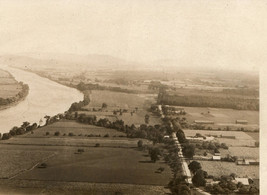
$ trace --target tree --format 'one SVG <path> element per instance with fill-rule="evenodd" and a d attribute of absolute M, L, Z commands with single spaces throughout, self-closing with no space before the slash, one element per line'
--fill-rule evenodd
<path fill-rule="evenodd" d="M 159 155 L 160 155 L 160 151 L 159 148 L 153 147 L 155 148 L 150 148 L 149 150 L 149 154 L 152 162 L 153 160 L 154 164 L 157 160 L 159 160 L 158 154 Z"/>
<path fill-rule="evenodd" d="M 138 148 L 142 148 L 143 146 L 143 141 L 141 140 L 139 140 L 137 144 L 138 146 Z"/>
<path fill-rule="evenodd" d="M 102 109 L 103 109 L 107 108 L 107 104 L 106 103 L 102 103 Z"/>
<path fill-rule="evenodd" d="M 199 171 L 198 169 L 192 179 L 193 184 L 198 187 L 201 186 L 205 186 L 206 182 L 205 178 L 205 174 L 203 170 L 199 169 Z"/>
<path fill-rule="evenodd" d="M 30 124 L 30 123 L 26 121 L 22 123 L 24 124 L 21 125 L 22 128 L 25 128 L 29 126 Z"/>
<path fill-rule="evenodd" d="M 149 118 L 150 118 L 148 114 L 146 114 L 145 117 L 145 123 L 148 124 L 149 124 Z"/>
<path fill-rule="evenodd" d="M 58 132 L 57 130 L 54 134 L 55 136 L 59 136 L 60 134 L 59 130 Z"/>
<path fill-rule="evenodd" d="M 181 129 L 177 131 L 176 135 L 180 143 L 186 143 L 186 141 L 187 141 L 184 133 L 183 130 L 182 131 Z"/>
<path fill-rule="evenodd" d="M 194 156 L 195 152 L 195 146 L 192 144 L 186 144 L 185 146 L 184 144 L 183 153 L 185 156 L 185 157 L 190 158 L 192 158 Z"/>
<path fill-rule="evenodd" d="M 196 161 L 192 161 L 188 166 L 188 167 L 193 174 L 195 174 L 197 171 L 198 170 L 202 168 L 200 163 Z"/>

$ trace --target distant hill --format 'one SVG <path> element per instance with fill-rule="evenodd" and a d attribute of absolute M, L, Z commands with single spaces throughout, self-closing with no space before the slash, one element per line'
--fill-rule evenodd
<path fill-rule="evenodd" d="M 89 68 L 93 70 L 100 69 L 116 70 L 118 69 L 122 70 L 131 69 L 138 69 L 143 67 L 143 65 L 139 63 L 131 62 L 110 56 L 106 55 L 88 55 L 84 56 L 71 54 L 50 54 L 46 53 L 40 54 L 28 53 L 23 54 L 15 55 L 8 55 L 0 56 L 0 63 L 2 64 L 14 66 L 22 68 L 36 69 L 38 66 L 38 69 L 71 69 L 69 70 L 82 69 L 80 70 L 86 69 L 88 70 Z"/>

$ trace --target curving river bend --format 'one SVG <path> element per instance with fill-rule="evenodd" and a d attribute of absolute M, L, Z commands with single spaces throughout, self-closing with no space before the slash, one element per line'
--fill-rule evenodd
<path fill-rule="evenodd" d="M 64 86 L 50 80 L 29 72 L 4 66 L 0 68 L 2 68 L 10 72 L 14 76 L 17 81 L 21 81 L 24 83 L 29 85 L 29 93 L 27 97 L 22 101 L 16 105 L 6 109 L 0 111 L 0 133 L 4 133 L 9 131 L 12 127 L 21 125 L 25 121 L 32 123 L 36 122 L 38 125 L 41 118 L 45 121 L 43 118 L 46 115 L 52 116 L 60 113 L 64 113 L 70 106 L 74 102 L 78 101 L 83 100 L 83 94 L 75 89 Z"/>

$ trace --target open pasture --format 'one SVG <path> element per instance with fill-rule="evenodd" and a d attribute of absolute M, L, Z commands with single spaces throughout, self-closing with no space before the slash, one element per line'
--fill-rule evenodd
<path fill-rule="evenodd" d="M 98 143 L 103 147 L 128 147 L 132 148 L 137 147 L 137 142 L 141 139 L 136 139 L 121 137 L 104 137 L 106 138 L 100 137 L 101 138 L 95 137 L 90 137 L 78 136 L 70 137 L 66 135 L 67 136 L 57 137 L 58 136 L 39 138 L 19 138 L 15 137 L 8 140 L 3 140 L 2 143 L 7 144 L 26 145 L 30 145 L 51 146 L 60 146 L 89 147 L 93 147 Z M 143 140 L 144 144 L 150 144 L 150 142 L 146 140 Z"/>
<path fill-rule="evenodd" d="M 155 102 L 156 100 L 156 95 L 146 94 L 131 94 L 127 93 L 115 92 L 103 90 L 92 90 L 90 96 L 90 103 L 89 105 L 84 107 L 85 108 L 89 108 L 89 109 L 94 107 L 98 108 L 102 106 L 102 102 L 107 104 L 107 109 L 112 111 L 115 109 L 128 109 L 133 110 L 137 107 L 138 109 L 147 108 L 151 105 L 150 104 Z"/>
<path fill-rule="evenodd" d="M 119 183 L 134 184 L 157 185 L 167 185 L 168 182 L 171 176 L 171 172 L 167 164 L 161 161 L 154 163 L 150 163 L 150 158 L 146 156 L 147 152 L 142 152 L 135 149 L 109 148 L 103 148 L 85 148 L 83 153 L 79 154 L 75 154 L 77 149 L 70 149 L 62 151 L 57 155 L 47 160 L 47 168 L 41 169 L 36 168 L 17 177 L 18 179 L 43 180 L 66 181 L 101 183 Z M 163 167 L 165 170 L 161 173 L 155 173 L 159 167 Z"/>
<path fill-rule="evenodd" d="M 186 136 L 195 136 L 197 132 L 198 133 L 199 133 L 206 136 L 235 136 L 236 139 L 241 140 L 253 140 L 253 138 L 244 132 L 240 131 L 226 131 L 220 130 L 222 131 L 206 130 L 193 130 L 185 129 L 184 132 Z"/>
<path fill-rule="evenodd" d="M 208 172 L 209 175 L 213 175 L 214 176 L 219 177 L 223 175 L 229 175 L 232 173 L 238 174 L 236 175 L 239 177 L 250 177 L 256 179 L 260 178 L 259 177 L 259 166 L 255 165 L 247 166 L 236 165 L 235 163 L 230 162 L 212 161 L 205 161 L 199 160 L 203 170 Z"/>
<path fill-rule="evenodd" d="M 117 136 L 126 136 L 126 134 L 122 132 L 117 131 L 113 129 L 109 129 L 107 128 L 90 125 L 80 123 L 73 121 L 64 120 L 52 124 L 50 125 L 39 128 L 33 131 L 33 134 L 29 133 L 23 135 L 20 137 L 54 137 L 55 132 L 59 132 L 60 133 L 59 137 L 63 137 L 64 133 L 67 137 L 69 133 L 72 133 L 77 136 L 80 135 L 84 136 L 87 135 L 93 134 L 94 135 L 99 135 L 102 137 L 108 133 L 110 137 Z M 45 135 L 48 131 L 49 135 Z"/>
<path fill-rule="evenodd" d="M 0 150 L 0 154 L 2 158 L 0 158 L 0 178 L 8 178 L 14 176 L 19 173 L 26 170 L 31 168 L 38 163 L 52 155 L 55 154 L 55 151 L 47 150 L 47 151 L 42 148 L 26 147 L 23 146 L 19 147 L 17 146 L 1 145 Z"/>
<path fill-rule="evenodd" d="M 250 136 L 246 133 L 241 131 L 221 131 L 203 130 L 184 130 L 185 135 L 188 136 L 195 136 L 197 132 L 204 136 L 213 136 L 215 137 L 215 141 L 217 141 L 220 143 L 224 143 L 228 146 L 232 146 L 237 147 L 246 146 L 251 147 L 255 146 L 255 144 L 256 140 L 255 140 Z M 235 139 L 231 138 L 227 138 L 227 136 L 235 136 Z"/>
<path fill-rule="evenodd" d="M 16 94 L 20 92 L 21 88 L 21 87 L 18 83 L 9 73 L 5 71 L 0 69 L 0 98 L 10 98 L 16 95 Z"/>
<path fill-rule="evenodd" d="M 75 194 L 84 195 L 114 195 L 118 194 L 129 195 L 165 195 L 170 193 L 169 189 L 165 188 L 165 186 L 151 185 L 121 184 L 123 183 L 99 183 L 77 182 L 48 181 L 44 181 L 22 180 L 19 179 L 15 180 L 4 180 L 0 181 L 0 194 L 44 194 L 71 195 Z"/>
<path fill-rule="evenodd" d="M 236 124 L 236 120 L 247 120 L 249 124 L 245 125 L 241 125 L 245 128 L 245 127 L 250 125 L 254 125 L 258 126 L 259 124 L 259 111 L 241 110 L 226 109 L 220 108 L 213 108 L 193 107 L 181 107 L 179 108 L 184 108 L 187 114 L 186 115 L 187 120 L 191 123 L 192 123 L 196 120 L 210 121 L 214 121 L 215 125 L 217 124 L 226 125 Z"/>

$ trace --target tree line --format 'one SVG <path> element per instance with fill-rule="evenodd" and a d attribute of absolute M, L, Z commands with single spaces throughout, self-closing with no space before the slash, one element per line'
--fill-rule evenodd
<path fill-rule="evenodd" d="M 224 108 L 228 108 L 240 110 L 259 110 L 259 100 L 256 98 L 245 98 L 229 96 L 229 97 L 204 96 L 198 95 L 186 95 L 182 96 L 178 95 L 172 95 L 165 93 L 160 93 L 158 96 L 158 103 L 160 104 L 164 104 L 178 106 L 200 107 L 209 107 Z"/>

